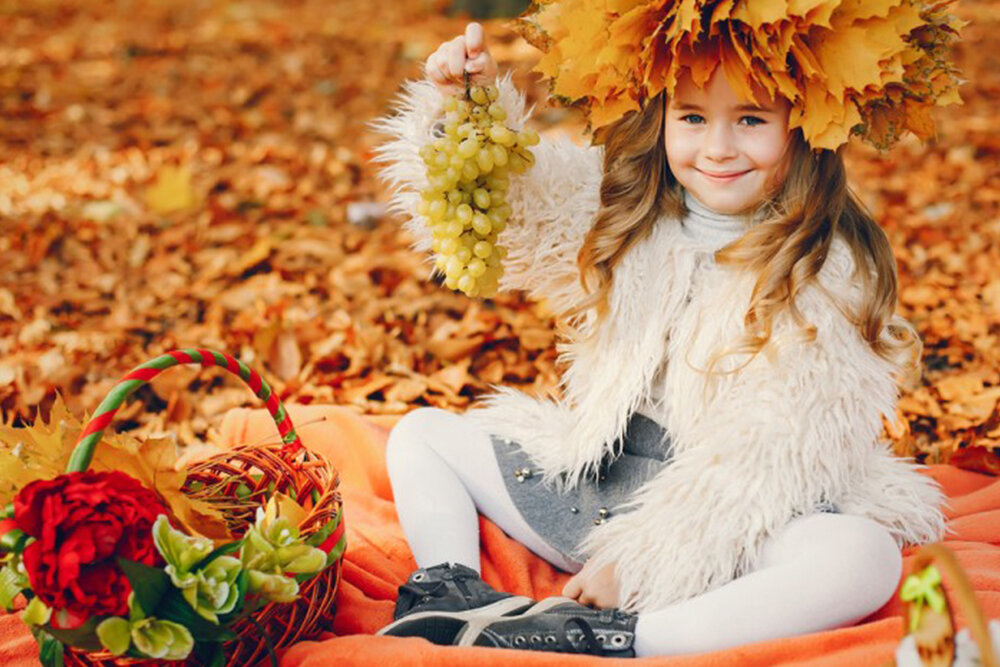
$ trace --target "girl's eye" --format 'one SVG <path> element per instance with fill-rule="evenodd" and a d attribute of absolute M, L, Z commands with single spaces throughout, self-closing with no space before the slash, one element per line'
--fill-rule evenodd
<path fill-rule="evenodd" d="M 681 116 L 681 121 L 691 124 L 703 124 L 705 121 L 704 117 L 698 114 L 688 114 L 682 117 Z M 745 124 L 752 127 L 767 123 L 765 120 L 755 116 L 743 116 L 740 120 L 741 123 L 745 121 Z"/>

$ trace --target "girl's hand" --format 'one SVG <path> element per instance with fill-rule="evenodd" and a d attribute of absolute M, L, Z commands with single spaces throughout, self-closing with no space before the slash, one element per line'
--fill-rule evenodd
<path fill-rule="evenodd" d="M 562 595 L 575 599 L 581 604 L 601 608 L 611 608 L 619 606 L 619 587 L 614 562 L 598 569 L 591 567 L 591 561 L 588 561 L 581 570 L 570 579 L 563 588 Z"/>
<path fill-rule="evenodd" d="M 468 71 L 472 82 L 482 85 L 493 83 L 497 73 L 497 66 L 486 47 L 483 29 L 480 24 L 473 22 L 466 26 L 464 34 L 442 44 L 425 62 L 425 72 L 429 79 L 435 83 L 444 94 L 452 95 L 464 90 L 464 72 Z"/>

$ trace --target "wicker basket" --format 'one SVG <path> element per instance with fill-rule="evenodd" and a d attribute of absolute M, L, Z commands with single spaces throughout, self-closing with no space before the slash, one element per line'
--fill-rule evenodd
<path fill-rule="evenodd" d="M 108 394 L 82 432 L 70 462 L 70 469 L 84 470 L 89 466 L 95 446 L 117 410 L 132 392 L 167 368 L 182 364 L 196 364 L 222 367 L 239 376 L 265 404 L 277 425 L 282 441 L 275 445 L 239 446 L 189 467 L 183 491 L 190 496 L 212 503 L 222 512 L 231 532 L 239 537 L 252 522 L 257 506 L 263 506 L 274 492 L 281 492 L 297 500 L 306 509 L 306 516 L 300 525 L 301 535 L 309 536 L 334 519 L 343 517 L 338 474 L 325 459 L 309 452 L 303 447 L 283 406 L 260 375 L 230 355 L 206 349 L 183 349 L 169 352 L 133 369 Z M 342 557 L 321 572 L 301 584 L 298 600 L 290 603 L 270 603 L 234 624 L 231 629 L 239 636 L 223 645 L 228 667 L 252 665 L 274 658 L 273 650 L 316 635 L 331 628 L 335 610 L 334 601 L 341 574 Z M 64 654 L 66 665 L 132 665 L 150 661 L 119 657 L 103 651 L 97 652 L 67 647 Z M 344 524 L 341 518 L 332 536 L 334 544 L 343 538 Z"/>
<path fill-rule="evenodd" d="M 915 557 L 912 571 L 917 577 L 925 575 L 931 566 L 937 569 L 942 579 L 947 582 L 952 598 L 960 608 L 967 623 L 971 637 L 979 652 L 982 667 L 1000 667 L 1000 663 L 991 643 L 986 620 L 967 577 L 951 550 L 939 542 L 921 547 Z M 955 659 L 955 619 L 943 591 L 939 591 L 943 605 L 941 610 L 936 610 L 918 600 L 904 600 L 904 633 L 912 635 L 921 663 L 929 667 L 951 667 Z M 919 614 L 916 628 L 911 631 L 910 618 L 913 613 Z M 896 659 L 888 661 L 885 665 L 896 665 Z"/>

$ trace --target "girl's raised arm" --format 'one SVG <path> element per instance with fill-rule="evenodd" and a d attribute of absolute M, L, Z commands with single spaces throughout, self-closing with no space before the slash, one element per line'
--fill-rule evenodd
<path fill-rule="evenodd" d="M 500 290 L 524 290 L 531 298 L 547 300 L 554 312 L 564 312 L 579 303 L 584 296 L 575 259 L 592 219 L 598 209 L 603 150 L 598 146 L 581 146 L 564 136 L 553 139 L 543 136 L 539 144 L 531 148 L 536 163 L 521 175 L 511 174 L 507 200 L 512 212 L 506 228 L 499 234 L 498 241 L 507 251 L 499 286 Z M 498 101 L 508 115 L 504 123 L 516 131 L 522 129 L 534 109 L 525 109 L 525 96 L 512 84 L 510 72 L 499 76 L 482 40 L 477 24 L 470 24 L 465 35 L 445 43 L 427 60 L 424 79 L 405 81 L 394 105 L 395 113 L 377 119 L 368 125 L 389 138 L 376 147 L 373 161 L 384 164 L 377 175 L 392 189 L 388 210 L 404 217 L 403 225 L 414 237 L 413 249 L 427 253 L 430 265 L 431 230 L 416 212 L 421 190 L 427 186 L 426 168 L 417 151 L 441 132 L 439 122 L 445 97 L 459 91 L 463 68 L 467 68 L 474 83 L 494 83 L 499 91 Z"/>

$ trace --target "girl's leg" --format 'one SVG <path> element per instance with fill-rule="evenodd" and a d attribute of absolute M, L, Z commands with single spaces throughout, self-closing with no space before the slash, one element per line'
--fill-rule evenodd
<path fill-rule="evenodd" d="M 685 654 L 718 650 L 733 646 L 831 629 L 852 624 L 875 612 L 889 600 L 896 588 L 902 569 L 901 552 L 884 527 L 866 518 L 850 515 L 819 513 L 796 518 L 764 544 L 758 569 L 714 590 L 654 612 L 640 614 L 637 621 L 635 647 L 637 656 Z"/>
<path fill-rule="evenodd" d="M 460 563 L 480 572 L 479 538 L 477 509 L 515 540 L 557 567 L 569 571 L 577 571 L 582 565 L 566 558 L 542 539 L 525 521 L 510 498 L 496 460 L 489 435 L 463 415 L 436 408 L 417 408 L 400 419 L 390 433 L 387 445 L 387 465 L 399 519 L 419 567 L 428 567 L 444 562 Z"/>

